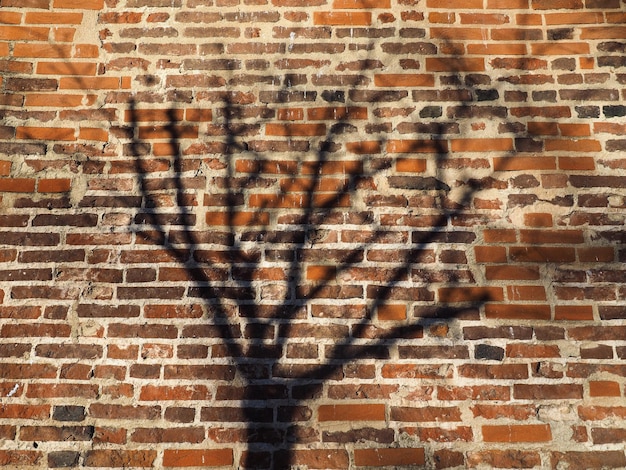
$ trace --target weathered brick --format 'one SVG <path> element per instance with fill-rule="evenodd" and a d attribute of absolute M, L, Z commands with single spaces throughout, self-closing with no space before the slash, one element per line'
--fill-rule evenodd
<path fill-rule="evenodd" d="M 342 468 L 367 466 L 615 468 L 625 467 L 620 426 L 624 348 L 624 288 L 623 207 L 625 131 L 623 98 L 625 17 L 619 0 L 383 0 L 126 0 L 0 0 L 0 61 L 3 119 L 0 129 L 0 227 L 2 345 L 0 349 L 1 438 L 20 450 L 35 443 L 44 451 L 3 450 L 0 466 L 94 467 L 207 466 Z M 555 439 L 546 418 L 566 404 L 571 411 Z M 90 441 L 106 447 L 68 448 L 63 440 Z"/>

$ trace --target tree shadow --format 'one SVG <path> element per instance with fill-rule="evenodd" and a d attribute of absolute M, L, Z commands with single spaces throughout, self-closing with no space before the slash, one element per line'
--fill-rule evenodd
<path fill-rule="evenodd" d="M 247 108 L 233 101 L 226 91 L 219 106 L 221 142 L 211 144 L 217 156 L 201 168 L 188 166 L 182 146 L 186 130 L 179 108 L 167 109 L 167 123 L 161 129 L 171 151 L 171 166 L 167 178 L 167 190 L 174 194 L 175 212 L 161 204 L 156 196 L 163 187 L 152 183 L 150 145 L 141 138 L 143 124 L 151 122 L 131 100 L 127 120 L 133 136 L 131 151 L 144 200 L 144 210 L 134 218 L 138 228 L 147 224 L 152 230 L 140 232 L 143 242 L 163 247 L 182 270 L 189 283 L 187 298 L 203 302 L 208 325 L 202 332 L 189 329 L 187 334 L 221 339 L 209 352 L 218 362 L 226 358 L 234 365 L 233 385 L 217 386 L 217 398 L 238 401 L 240 406 L 202 408 L 202 419 L 226 426 L 213 431 L 216 441 L 232 439 L 245 443 L 247 449 L 241 460 L 241 468 L 285 468 L 298 464 L 297 445 L 324 441 L 310 422 L 316 417 L 312 403 L 321 398 L 324 385 L 355 373 L 363 361 L 388 361 L 395 357 L 398 343 L 413 344 L 424 336 L 424 330 L 458 318 L 479 319 L 479 309 L 491 299 L 489 289 L 470 288 L 457 295 L 455 289 L 476 283 L 470 270 L 438 271 L 433 246 L 439 244 L 469 246 L 477 235 L 450 224 L 453 219 L 462 216 L 480 185 L 469 182 L 449 198 L 451 187 L 444 172 L 450 152 L 448 139 L 454 123 L 432 121 L 417 132 L 428 133 L 429 139 L 355 140 L 352 119 L 367 107 L 334 102 L 311 111 L 334 119 L 333 125 L 287 123 L 276 127 L 275 110 L 268 107 L 254 124 L 246 123 Z M 184 184 L 189 171 L 210 172 L 203 208 Z M 248 133 L 251 126 L 279 136 L 261 151 L 256 132 Z M 383 89 L 368 96 L 369 105 L 394 98 L 400 91 Z M 375 431 L 366 422 L 353 439 L 377 440 Z M 247 429 L 240 435 L 227 422 L 243 423 Z M 445 285 L 437 302 L 431 283 Z M 284 86 L 282 104 L 288 105 L 290 89 Z M 388 195 L 376 186 L 383 182 L 391 187 Z M 377 198 L 362 199 L 366 190 Z M 370 116 L 370 126 L 382 125 Z M 462 109 L 470 104 L 462 100 L 457 107 Z M 385 213 L 384 206 L 394 207 L 393 213 Z M 342 156 L 348 147 L 354 154 Z"/>

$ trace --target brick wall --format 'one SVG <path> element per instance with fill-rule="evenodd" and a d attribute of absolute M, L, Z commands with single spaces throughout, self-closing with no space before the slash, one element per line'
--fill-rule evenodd
<path fill-rule="evenodd" d="M 0 110 L 0 464 L 12 468 L 107 467 L 344 468 L 626 468 L 626 347 L 625 224 L 626 190 L 626 3 L 622 0 L 0 0 Z"/>

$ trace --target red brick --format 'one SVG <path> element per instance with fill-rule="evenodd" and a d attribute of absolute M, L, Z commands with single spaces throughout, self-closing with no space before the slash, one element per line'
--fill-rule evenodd
<path fill-rule="evenodd" d="M 53 8 L 76 9 L 102 10 L 104 5 L 104 0 L 53 0 Z"/>
<path fill-rule="evenodd" d="M 419 466 L 425 464 L 425 452 L 423 448 L 378 448 L 376 449 L 355 449 L 354 457 L 356 466 L 365 466 L 369 467 L 384 466 L 410 466 L 415 465 Z"/>
<path fill-rule="evenodd" d="M 164 450 L 163 463 L 164 466 L 172 467 L 221 466 L 230 466 L 234 464 L 233 451 L 230 449 L 209 449 L 205 450 L 201 449 L 168 449 Z"/>
<path fill-rule="evenodd" d="M 433 72 L 477 72 L 485 70 L 484 58 L 432 58 L 426 57 L 426 70 Z M 482 36 L 479 31 L 478 36 Z"/>
<path fill-rule="evenodd" d="M 555 308 L 555 320 L 569 320 L 576 321 L 593 320 L 593 310 L 591 306 L 568 305 L 556 305 Z"/>
<path fill-rule="evenodd" d="M 475 302 L 500 301 L 504 298 L 502 289 L 497 287 L 488 287 L 484 288 L 478 287 L 453 287 L 451 288 L 441 288 L 438 290 L 439 300 L 442 302 Z"/>
<path fill-rule="evenodd" d="M 477 467 L 481 465 L 487 465 L 496 468 L 518 467 L 519 468 L 530 468 L 541 465 L 541 457 L 538 452 L 530 450 L 486 450 L 482 451 L 477 451 L 468 453 L 468 463 L 473 467 Z"/>
<path fill-rule="evenodd" d="M 383 8 L 387 9 L 391 7 L 391 0 L 333 0 L 332 6 L 336 9 L 372 9 Z"/>
<path fill-rule="evenodd" d="M 385 405 L 381 404 L 369 404 L 367 405 L 321 405 L 318 409 L 318 419 L 321 421 L 381 421 L 385 419 Z"/>
<path fill-rule="evenodd" d="M 485 313 L 487 318 L 498 319 L 515 319 L 538 320 L 549 320 L 551 317 L 551 310 L 549 305 L 544 305 L 522 304 L 518 305 L 504 304 L 487 304 L 485 307 Z"/>
<path fill-rule="evenodd" d="M 200 385 L 196 385 L 192 386 L 146 386 L 142 387 L 139 398 L 144 401 L 188 400 L 192 400 L 196 401 L 201 400 L 207 400 L 211 398 L 211 393 L 206 386 Z"/>
<path fill-rule="evenodd" d="M 85 453 L 85 466 L 98 467 L 151 467 L 156 458 L 157 452 L 153 450 L 127 450 L 105 449 L 99 450 L 91 450 Z"/>
<path fill-rule="evenodd" d="M 0 450 L 0 465 L 2 466 L 18 468 L 25 466 L 32 466 L 37 465 L 42 461 L 43 453 L 39 451 L 23 450 Z"/>

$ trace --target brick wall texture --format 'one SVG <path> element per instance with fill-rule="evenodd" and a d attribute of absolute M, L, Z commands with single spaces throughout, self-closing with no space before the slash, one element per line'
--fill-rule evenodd
<path fill-rule="evenodd" d="M 0 0 L 0 465 L 10 468 L 264 468 L 268 469 L 445 468 L 626 469 L 626 229 L 626 2 L 622 0 Z"/>

